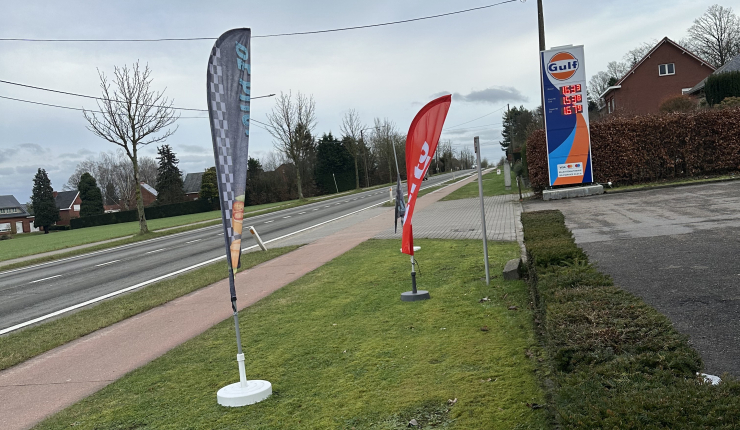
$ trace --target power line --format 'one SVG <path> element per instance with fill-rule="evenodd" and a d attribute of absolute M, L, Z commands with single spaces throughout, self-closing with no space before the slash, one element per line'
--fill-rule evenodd
<path fill-rule="evenodd" d="M 454 131 L 458 132 L 463 131 L 471 130 L 493 126 L 500 126 L 503 124 L 499 123 L 491 123 L 493 124 L 488 124 L 476 126 L 473 126 L 460 129 Z M 448 130 L 443 130 L 442 133 L 446 132 Z"/>
<path fill-rule="evenodd" d="M 80 97 L 104 101 L 109 101 L 119 103 L 125 103 L 125 101 L 103 98 L 58 90 L 57 90 L 13 82 L 4 80 L 0 80 L 0 83 L 8 84 L 23 87 L 39 90 Z M 208 112 L 208 109 L 180 108 L 182 107 L 171 107 L 174 109 L 186 111 L 193 111 Z M 276 94 L 271 94 L 249 98 L 252 100 L 274 96 Z M 146 105 L 142 104 L 141 106 L 156 107 L 165 107 L 169 108 L 171 106 L 157 105 Z"/>
<path fill-rule="evenodd" d="M 262 35 L 255 35 L 251 38 L 263 38 L 304 35 L 354 30 L 393 25 L 437 18 L 459 14 L 486 9 L 505 4 L 515 2 L 518 0 L 506 0 L 501 2 L 478 7 L 422 17 L 396 21 L 374 24 L 313 31 L 286 33 L 281 33 Z M 212 37 L 196 37 L 194 38 L 169 38 L 147 39 L 41 39 L 19 38 L 0 38 L 0 41 L 44 42 L 153 42 L 186 41 L 215 40 L 218 38 Z"/>
<path fill-rule="evenodd" d="M 96 110 L 91 110 L 82 108 L 78 108 L 53 104 L 32 101 L 28 100 L 9 97 L 0 95 L 0 98 L 5 99 L 21 102 L 38 105 L 78 111 L 85 111 L 90 112 L 99 113 L 103 114 L 104 112 Z M 185 117 L 181 116 L 177 119 L 209 119 L 209 116 L 195 117 Z M 267 126 L 269 125 L 256 120 L 250 118 L 250 121 Z M 267 130 L 266 128 L 258 125 L 254 125 L 257 127 L 262 129 Z"/>
<path fill-rule="evenodd" d="M 466 122 L 458 124 L 454 126 L 444 128 L 443 131 L 445 130 L 449 130 L 469 123 L 488 116 L 493 114 L 502 110 L 506 106 L 502 106 L 502 107 L 496 110 L 482 116 Z"/>

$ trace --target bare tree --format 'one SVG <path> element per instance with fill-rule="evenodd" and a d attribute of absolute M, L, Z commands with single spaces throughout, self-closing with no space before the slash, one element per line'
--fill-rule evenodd
<path fill-rule="evenodd" d="M 693 24 L 688 30 L 688 48 L 715 67 L 720 67 L 740 52 L 740 19 L 733 12 L 732 8 L 726 8 L 716 4 L 709 7 L 702 16 L 694 20 Z"/>
<path fill-rule="evenodd" d="M 393 153 L 395 137 L 398 133 L 395 124 L 387 118 L 381 121 L 380 118 L 375 118 L 371 141 L 372 148 L 379 160 L 385 161 L 388 167 L 389 183 L 393 183 L 393 173 L 395 170 L 394 151 Z"/>
<path fill-rule="evenodd" d="M 346 147 L 348 151 L 354 160 L 356 183 L 356 189 L 360 189 L 359 180 L 359 172 L 358 159 L 362 149 L 360 142 L 361 132 L 366 126 L 361 122 L 359 115 L 354 109 L 347 111 L 342 119 L 342 123 L 340 129 L 343 135 L 349 138 Z"/>
<path fill-rule="evenodd" d="M 627 66 L 627 72 L 631 69 L 647 55 L 657 43 L 654 39 L 652 42 L 643 42 L 642 44 L 626 53 L 623 58 Z"/>
<path fill-rule="evenodd" d="M 139 177 L 140 181 L 146 183 L 154 188 L 157 186 L 157 180 L 158 164 L 156 160 L 152 157 L 139 157 Z"/>
<path fill-rule="evenodd" d="M 156 92 L 151 87 L 151 72 L 148 65 L 141 71 L 138 60 L 130 69 L 126 66 L 114 68 L 113 89 L 104 73 L 99 71 L 103 99 L 97 102 L 100 113 L 85 110 L 83 114 L 89 125 L 88 129 L 101 138 L 122 148 L 132 163 L 138 214 L 141 235 L 148 232 L 140 186 L 140 173 L 138 155 L 140 147 L 153 143 L 163 142 L 177 130 L 168 128 L 179 118 L 175 111 L 171 100 L 166 98 L 163 92 Z"/>
<path fill-rule="evenodd" d="M 315 102 L 312 96 L 306 96 L 298 92 L 294 100 L 291 93 L 286 94 L 281 92 L 280 96 L 276 99 L 276 104 L 271 113 L 266 116 L 270 126 L 268 130 L 275 140 L 273 142 L 275 149 L 280 152 L 295 165 L 297 174 L 296 182 L 299 199 L 304 199 L 302 188 L 301 174 L 304 170 L 304 165 L 313 147 L 313 138 L 311 134 L 316 125 L 315 110 Z"/>

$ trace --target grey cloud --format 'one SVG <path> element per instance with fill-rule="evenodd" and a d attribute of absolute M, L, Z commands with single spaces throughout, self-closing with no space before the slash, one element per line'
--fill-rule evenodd
<path fill-rule="evenodd" d="M 430 97 L 431 99 L 435 99 L 443 96 L 451 94 L 449 91 L 443 91 L 431 95 Z"/>
<path fill-rule="evenodd" d="M 17 174 L 26 175 L 35 175 L 37 172 L 39 167 L 33 166 L 20 166 L 15 168 L 15 170 Z"/>
<path fill-rule="evenodd" d="M 76 160 L 81 159 L 87 156 L 93 155 L 95 154 L 94 152 L 87 149 L 80 149 L 80 150 L 74 153 L 63 153 L 59 155 L 58 154 L 58 158 L 70 159 L 74 159 Z"/>
<path fill-rule="evenodd" d="M 179 145 L 179 148 L 182 148 L 185 152 L 192 153 L 201 153 L 208 152 L 212 149 L 210 147 L 208 148 L 196 145 L 190 145 L 182 144 L 184 145 Z"/>
<path fill-rule="evenodd" d="M 9 176 L 14 174 L 15 173 L 15 169 L 10 167 L 3 167 L 5 168 L 0 168 L 0 176 Z"/>
<path fill-rule="evenodd" d="M 11 156 L 17 151 L 10 149 L 0 149 L 0 163 L 4 162 L 5 161 L 10 160 Z"/>
<path fill-rule="evenodd" d="M 19 145 L 19 147 L 29 152 L 36 153 L 42 153 L 47 152 L 44 148 L 37 144 L 33 143 L 24 143 Z"/>
<path fill-rule="evenodd" d="M 520 91 L 513 87 L 493 87 L 478 91 L 473 91 L 466 95 L 458 93 L 453 93 L 453 100 L 464 102 L 482 103 L 497 104 L 505 101 L 526 102 L 529 100 L 526 96 L 522 95 Z"/>

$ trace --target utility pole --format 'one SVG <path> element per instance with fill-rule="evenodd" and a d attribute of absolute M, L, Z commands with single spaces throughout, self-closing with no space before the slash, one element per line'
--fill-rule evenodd
<path fill-rule="evenodd" d="M 538 20 L 539 42 L 539 50 L 543 52 L 546 48 L 545 47 L 544 20 L 542 0 L 537 0 L 538 14 Z"/>
<path fill-rule="evenodd" d="M 537 0 L 538 14 L 538 22 L 539 44 L 539 51 L 541 52 L 546 50 L 545 38 L 544 25 L 544 18 L 542 0 Z M 543 117 L 544 115 L 545 104 L 544 101 L 544 95 L 542 91 L 540 91 L 541 99 L 541 106 L 543 110 Z M 540 56 L 538 53 L 538 57 Z"/>

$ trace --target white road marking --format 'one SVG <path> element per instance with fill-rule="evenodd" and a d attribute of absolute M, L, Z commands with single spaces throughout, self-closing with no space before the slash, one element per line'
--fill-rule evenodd
<path fill-rule="evenodd" d="M 34 281 L 29 282 L 29 284 L 31 284 L 44 281 L 47 280 L 63 276 L 60 274 L 61 275 L 56 275 L 49 277 L 41 279 Z"/>
<path fill-rule="evenodd" d="M 222 232 L 217 235 L 224 235 L 224 233 Z"/>
<path fill-rule="evenodd" d="M 265 224 L 274 222 L 274 220 L 272 220 L 264 222 Z"/>
<path fill-rule="evenodd" d="M 94 267 L 99 267 L 115 263 L 121 261 L 119 260 L 115 260 L 108 262 L 99 264 Z"/>
<path fill-rule="evenodd" d="M 317 211 L 320 209 L 317 208 L 315 209 L 313 209 L 313 211 Z"/>
<path fill-rule="evenodd" d="M 185 243 L 188 244 L 200 241 L 203 239 L 196 239 L 194 240 L 192 240 Z"/>
<path fill-rule="evenodd" d="M 304 214 L 307 212 L 303 211 L 305 212 L 301 212 L 298 214 Z"/>
<path fill-rule="evenodd" d="M 159 249 L 147 252 L 145 253 L 148 254 L 159 252 L 164 250 L 167 248 L 161 248 Z"/>
<path fill-rule="evenodd" d="M 106 299 L 159 281 L 188 271 L 203 266 L 225 259 L 224 255 L 161 276 L 140 283 L 84 302 L 51 313 L 4 329 L 0 330 L 0 335 L 2 335 L 16 330 L 56 316 Z M 349 216 L 381 205 L 385 202 L 380 202 L 340 216 L 284 235 L 264 242 L 265 244 L 274 242 Z M 242 249 L 242 252 L 259 247 L 257 245 L 253 245 Z M 468 178 L 462 178 L 455 182 L 459 182 Z M 53 277 L 61 276 L 60 274 Z M 171 234 L 169 237 L 175 236 Z M 1 273 L 7 273 L 12 271 L 10 271 Z M 455 184 L 453 183 L 447 186 Z"/>
<path fill-rule="evenodd" d="M 340 205 L 340 203 L 335 203 L 335 205 Z"/>
<path fill-rule="evenodd" d="M 284 216 L 283 219 L 289 218 L 292 216 Z"/>

